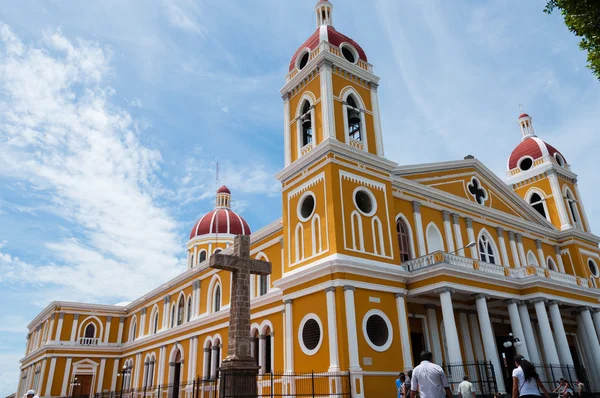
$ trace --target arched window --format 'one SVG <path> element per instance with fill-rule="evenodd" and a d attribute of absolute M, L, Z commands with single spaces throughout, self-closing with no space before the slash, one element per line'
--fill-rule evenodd
<path fill-rule="evenodd" d="M 174 304 L 171 309 L 171 322 L 170 324 L 172 329 L 175 326 L 176 322 L 176 308 Z"/>
<path fill-rule="evenodd" d="M 357 141 L 362 141 L 361 120 L 361 112 L 353 95 L 349 95 L 347 98 L 347 111 L 348 131 L 349 139 Z"/>
<path fill-rule="evenodd" d="M 94 338 L 95 336 L 95 327 L 93 323 L 91 323 L 87 325 L 85 329 L 84 336 L 86 338 Z"/>
<path fill-rule="evenodd" d="M 194 254 L 192 254 L 190 258 L 190 267 L 193 267 L 194 265 Z"/>
<path fill-rule="evenodd" d="M 533 193 L 530 198 L 529 201 L 530 205 L 539 213 L 545 218 L 547 218 L 547 216 L 542 197 L 537 193 Z"/>
<path fill-rule="evenodd" d="M 192 299 L 193 298 L 189 297 L 187 303 L 187 316 L 186 320 L 188 323 L 191 319 L 192 311 Z"/>
<path fill-rule="evenodd" d="M 566 199 L 569 210 L 574 224 L 578 224 L 580 222 L 579 215 L 579 214 L 576 201 L 572 193 L 568 188 L 566 191 Z"/>
<path fill-rule="evenodd" d="M 313 134 L 311 106 L 310 102 L 307 100 L 305 100 L 302 107 L 302 114 L 300 118 L 301 128 L 301 136 L 302 142 L 301 140 L 302 147 L 303 147 L 313 142 Z"/>
<path fill-rule="evenodd" d="M 396 223 L 397 236 L 400 250 L 400 254 L 401 262 L 405 262 L 411 260 L 410 245 L 410 241 L 409 230 L 405 222 L 402 218 L 399 218 Z"/>
<path fill-rule="evenodd" d="M 479 248 L 480 260 L 487 263 L 496 264 L 497 262 L 497 257 L 492 244 L 489 237 L 485 234 L 481 234 L 478 244 Z"/>
<path fill-rule="evenodd" d="M 181 296 L 178 303 L 178 309 L 177 325 L 181 325 L 183 323 L 184 317 L 185 305 L 184 298 L 185 297 Z"/>
<path fill-rule="evenodd" d="M 131 326 L 131 332 L 130 341 L 135 341 L 135 340 L 137 336 L 137 321 L 135 317 L 133 320 L 132 328 Z"/>
<path fill-rule="evenodd" d="M 532 251 L 529 251 L 527 255 L 527 265 L 532 265 L 539 266 L 538 262 L 536 257 Z"/>
<path fill-rule="evenodd" d="M 438 251 L 444 251 L 444 246 L 442 236 L 440 231 L 434 223 L 430 223 L 427 228 L 426 235 L 427 238 L 428 254 Z"/>
<path fill-rule="evenodd" d="M 213 254 L 218 254 L 222 252 L 222 249 L 219 249 L 219 248 L 215 250 Z"/>
<path fill-rule="evenodd" d="M 555 271 L 557 271 L 557 268 L 555 263 L 553 259 L 549 257 L 547 259 L 547 265 L 548 269 Z"/>
<path fill-rule="evenodd" d="M 261 296 L 267 294 L 268 290 L 268 277 L 265 275 L 260 275 L 259 278 L 259 295 Z"/>
<path fill-rule="evenodd" d="M 269 327 L 267 327 L 267 328 L 264 334 L 265 334 L 265 342 L 264 346 L 265 348 L 264 359 L 265 369 L 265 373 L 271 373 L 273 368 L 272 363 L 272 335 L 271 331 Z"/>
<path fill-rule="evenodd" d="M 153 324 L 153 334 L 156 334 L 158 330 L 159 316 L 158 311 L 156 311 L 154 315 Z"/>
<path fill-rule="evenodd" d="M 214 312 L 216 312 L 220 311 L 221 307 L 221 289 L 219 284 L 218 283 L 215 287 L 214 294 Z"/>
<path fill-rule="evenodd" d="M 201 263 L 205 261 L 207 256 L 207 254 L 205 250 L 202 250 L 199 254 L 199 263 Z"/>

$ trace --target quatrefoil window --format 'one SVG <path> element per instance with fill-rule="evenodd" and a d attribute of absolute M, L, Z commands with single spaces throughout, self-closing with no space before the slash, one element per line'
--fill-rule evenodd
<path fill-rule="evenodd" d="M 471 182 L 467 186 L 468 190 L 478 204 L 484 205 L 488 198 L 488 194 L 486 190 L 482 187 L 480 181 L 476 177 L 472 177 Z"/>

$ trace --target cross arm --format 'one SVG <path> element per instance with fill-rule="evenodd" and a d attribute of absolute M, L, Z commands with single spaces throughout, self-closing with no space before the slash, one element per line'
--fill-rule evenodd
<path fill-rule="evenodd" d="M 217 253 L 212 255 L 210 259 L 210 267 L 212 268 L 236 272 L 246 270 L 251 274 L 266 275 L 270 274 L 272 269 L 272 264 L 269 262 L 249 258 L 245 258 Z"/>

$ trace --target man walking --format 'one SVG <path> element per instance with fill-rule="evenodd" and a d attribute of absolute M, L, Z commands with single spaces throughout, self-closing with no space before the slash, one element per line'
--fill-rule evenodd
<path fill-rule="evenodd" d="M 443 370 L 439 365 L 432 363 L 433 354 L 428 351 L 421 351 L 421 363 L 413 369 L 411 384 L 411 398 L 416 398 L 418 390 L 420 398 L 453 398 L 453 397 L 448 380 Z M 462 397 L 465 398 L 472 398 L 470 397 Z"/>
<path fill-rule="evenodd" d="M 463 381 L 459 384 L 458 389 L 458 394 L 459 398 L 476 398 L 476 395 L 473 389 L 472 382 L 471 384 L 468 380 L 468 376 L 466 374 L 463 378 Z"/>

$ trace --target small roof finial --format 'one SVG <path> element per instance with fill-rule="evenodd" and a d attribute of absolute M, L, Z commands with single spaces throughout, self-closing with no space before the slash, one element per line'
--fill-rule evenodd
<path fill-rule="evenodd" d="M 524 113 L 523 110 L 523 105 L 520 103 L 518 103 L 520 109 L 520 113 L 522 114 Z"/>
<path fill-rule="evenodd" d="M 326 0 L 319 0 L 316 5 L 315 8 L 317 24 L 317 27 L 325 25 L 332 26 L 332 12 L 333 6 L 330 1 Z"/>

